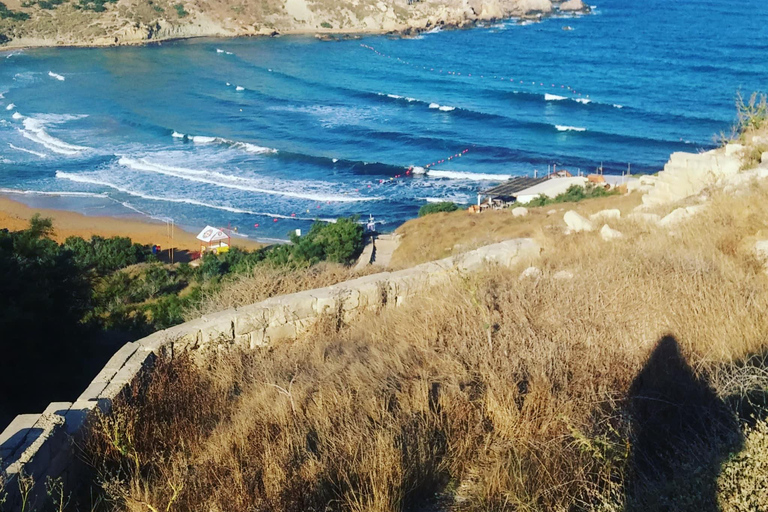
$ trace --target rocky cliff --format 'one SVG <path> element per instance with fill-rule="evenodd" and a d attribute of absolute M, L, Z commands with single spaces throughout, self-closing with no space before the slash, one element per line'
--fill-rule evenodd
<path fill-rule="evenodd" d="M 254 35 L 384 33 L 392 32 L 411 33 L 441 25 L 462 27 L 476 22 L 512 16 L 539 17 L 555 12 L 563 5 L 565 10 L 573 10 L 573 0 L 564 4 L 550 0 L 5 0 L 5 10 L 0 3 L 0 43 L 6 47 L 39 46 L 94 46 L 134 44 L 170 39 L 205 36 L 224 37 Z"/>

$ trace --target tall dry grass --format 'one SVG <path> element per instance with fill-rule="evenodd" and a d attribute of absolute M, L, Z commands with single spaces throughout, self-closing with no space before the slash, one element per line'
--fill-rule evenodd
<path fill-rule="evenodd" d="M 541 279 L 520 279 L 520 269 L 487 268 L 483 273 L 458 277 L 399 308 L 387 309 L 346 327 L 332 318 L 301 339 L 257 352 L 229 352 L 199 365 L 186 356 L 160 361 L 154 373 L 94 428 L 86 452 L 116 510 L 295 511 L 411 511 L 437 500 L 439 509 L 477 511 L 661 510 L 766 510 L 768 497 L 743 490 L 764 488 L 765 473 L 752 461 L 765 461 L 765 398 L 768 394 L 764 356 L 768 351 L 768 279 L 751 248 L 754 237 L 768 234 L 768 188 L 756 187 L 740 198 L 713 193 L 708 209 L 689 223 L 669 232 L 626 221 L 614 224 L 626 238 L 605 244 L 595 232 L 566 236 L 552 229 L 546 234 Z M 562 269 L 574 273 L 571 279 L 553 278 Z"/>
<path fill-rule="evenodd" d="M 191 320 L 207 314 L 262 301 L 274 296 L 288 294 L 311 289 L 326 287 L 374 272 L 374 268 L 370 266 L 360 270 L 355 270 L 345 265 L 325 262 L 303 268 L 275 267 L 268 265 L 257 265 L 247 274 L 237 275 L 232 279 L 223 282 L 219 288 L 206 292 L 199 304 L 185 313 L 185 319 Z"/>

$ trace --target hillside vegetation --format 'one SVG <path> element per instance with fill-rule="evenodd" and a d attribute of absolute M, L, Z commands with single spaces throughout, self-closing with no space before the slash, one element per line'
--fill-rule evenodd
<path fill-rule="evenodd" d="M 12 46 L 95 45 L 133 44 L 175 38 L 207 36 L 268 35 L 276 33 L 358 33 L 420 30 L 443 24 L 460 26 L 477 21 L 516 15 L 548 13 L 553 11 L 552 0 L 420 0 L 415 2 L 407 0 L 332 0 L 149 0 L 5 0 L 0 5 L 0 43 Z"/>
<path fill-rule="evenodd" d="M 486 511 L 618 510 L 749 511 L 768 509 L 765 468 L 768 463 L 768 281 L 763 260 L 753 252 L 754 240 L 768 235 L 768 184 L 754 183 L 737 195 L 712 190 L 707 208 L 673 230 L 631 220 L 614 221 L 625 237 L 605 243 L 595 231 L 565 235 L 558 218 L 541 213 L 537 237 L 544 246 L 538 272 L 490 267 L 478 275 L 457 275 L 449 285 L 429 290 L 402 308 L 385 309 L 349 326 L 331 316 L 309 335 L 259 351 L 210 354 L 204 366 L 185 356 L 159 360 L 156 369 L 107 415 L 96 420 L 84 453 L 97 476 L 90 489 L 101 489 L 105 510 L 306 511 L 360 511 L 441 510 Z M 593 200 L 597 202 L 630 201 L 631 196 Z M 428 215 L 420 221 L 463 212 Z M 478 225 L 493 217 L 473 216 Z"/>
<path fill-rule="evenodd" d="M 316 222 L 304 237 L 293 236 L 292 243 L 250 251 L 233 248 L 223 255 L 205 254 L 200 266 L 163 263 L 148 248 L 123 237 L 106 238 L 95 236 L 87 240 L 73 235 L 60 244 L 53 240 L 54 228 L 52 220 L 34 216 L 26 230 L 0 232 L 0 330 L 11 335 L 0 336 L 0 350 L 4 354 L 0 368 L 0 386 L 16 391 L 0 395 L 0 426 L 4 427 L 17 413 L 44 407 L 50 400 L 74 399 L 121 341 L 133 340 L 220 307 L 224 308 L 265 299 L 271 296 L 334 284 L 357 275 L 348 266 L 362 249 L 363 230 L 355 218 L 342 218 L 333 223 Z M 27 380 L 32 368 L 37 377 L 21 388 L 18 383 Z"/>

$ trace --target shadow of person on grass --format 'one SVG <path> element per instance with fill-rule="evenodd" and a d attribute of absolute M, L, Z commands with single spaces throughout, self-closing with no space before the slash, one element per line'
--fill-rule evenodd
<path fill-rule="evenodd" d="M 632 426 L 632 446 L 626 492 L 626 511 L 677 511 L 714 512 L 720 510 L 717 498 L 717 479 L 722 464 L 730 454 L 739 450 L 744 442 L 736 415 L 717 395 L 707 382 L 697 376 L 682 354 L 677 340 L 671 336 L 664 336 L 657 344 L 643 369 L 631 384 L 629 395 L 629 410 Z"/>

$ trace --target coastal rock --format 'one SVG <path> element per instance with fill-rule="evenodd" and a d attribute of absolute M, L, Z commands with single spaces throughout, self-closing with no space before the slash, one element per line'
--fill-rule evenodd
<path fill-rule="evenodd" d="M 678 224 L 701 212 L 707 206 L 703 205 L 699 205 L 697 206 L 693 206 L 682 208 L 677 208 L 658 222 L 660 226 L 669 228 Z"/>
<path fill-rule="evenodd" d="M 520 0 L 517 4 L 516 10 L 519 14 L 542 13 L 551 13 L 553 10 L 552 2 L 549 0 Z"/>
<path fill-rule="evenodd" d="M 520 280 L 531 279 L 539 279 L 543 276 L 543 272 L 538 268 L 533 266 L 525 269 L 521 274 L 519 278 Z"/>
<path fill-rule="evenodd" d="M 517 207 L 513 209 L 512 210 L 512 215 L 515 217 L 524 217 L 528 215 L 528 209 L 524 207 Z"/>
<path fill-rule="evenodd" d="M 600 234 L 601 238 L 605 241 L 611 241 L 623 237 L 623 235 L 620 231 L 612 229 L 606 224 L 600 229 Z"/>
<path fill-rule="evenodd" d="M 594 222 L 602 220 L 620 220 L 621 216 L 621 211 L 617 209 L 607 209 L 598 212 L 594 214 L 590 215 L 589 219 Z"/>
<path fill-rule="evenodd" d="M 582 0 L 567 0 L 560 5 L 559 10 L 565 12 L 582 11 L 586 11 L 587 7 Z"/>
<path fill-rule="evenodd" d="M 572 210 L 569 211 L 564 214 L 564 220 L 570 232 L 591 231 L 595 229 L 591 221 L 587 219 L 578 213 Z"/>

